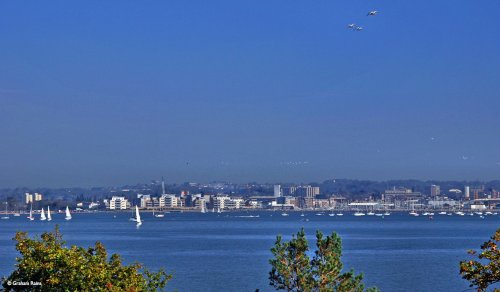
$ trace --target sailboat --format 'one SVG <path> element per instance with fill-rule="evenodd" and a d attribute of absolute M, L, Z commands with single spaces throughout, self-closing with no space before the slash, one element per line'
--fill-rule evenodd
<path fill-rule="evenodd" d="M 41 221 L 43 221 L 47 219 L 45 215 L 44 209 L 42 207 L 40 218 Z"/>
<path fill-rule="evenodd" d="M 203 213 L 206 213 L 205 207 L 205 203 L 206 202 L 202 201 L 201 206 L 201 211 L 199 212 Z"/>
<path fill-rule="evenodd" d="M 135 217 L 130 218 L 131 221 L 134 221 L 138 224 L 136 225 L 141 225 L 142 223 L 142 222 L 139 211 L 138 207 L 136 205 L 135 212 Z"/>
<path fill-rule="evenodd" d="M 7 208 L 8 204 L 6 201 L 5 206 L 6 204 L 5 215 L 0 218 L 1 219 L 5 219 L 3 220 L 10 219 L 9 215 L 8 217 L 8 212 Z"/>
<path fill-rule="evenodd" d="M 65 212 L 65 220 L 71 220 L 72 218 L 71 214 L 69 210 L 69 208 L 67 205 Z"/>
<path fill-rule="evenodd" d="M 47 211 L 47 221 L 51 221 L 52 219 L 49 205 L 47 208 L 48 208 Z"/>
<path fill-rule="evenodd" d="M 27 218 L 31 221 L 32 221 L 36 218 L 33 217 L 32 209 L 32 205 L 31 204 L 30 209 L 29 216 Z"/>

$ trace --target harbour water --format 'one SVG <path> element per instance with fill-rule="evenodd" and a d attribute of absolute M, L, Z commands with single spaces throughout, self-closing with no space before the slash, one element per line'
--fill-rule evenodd
<path fill-rule="evenodd" d="M 478 216 L 449 216 L 435 215 L 433 221 L 424 216 L 413 217 L 403 213 L 394 213 L 383 218 L 374 216 L 353 217 L 351 213 L 343 216 L 318 216 L 313 213 L 306 213 L 303 217 L 298 213 L 291 213 L 286 217 L 277 212 L 266 212 L 238 213 L 229 212 L 225 213 L 167 213 L 164 218 L 156 218 L 150 213 L 142 213 L 143 224 L 138 228 L 129 219 L 133 213 L 112 213 L 74 214 L 72 221 L 64 221 L 64 214 L 55 214 L 51 222 L 35 220 L 31 222 L 23 216 L 0 221 L 0 276 L 6 276 L 13 270 L 17 254 L 12 238 L 17 230 L 27 231 L 32 236 L 51 230 L 58 223 L 68 245 L 73 244 L 88 246 L 97 241 L 102 241 L 110 253 L 119 253 L 127 263 L 138 261 L 153 270 L 164 267 L 175 276 L 168 286 L 168 290 L 195 291 L 273 291 L 268 284 L 270 249 L 273 245 L 277 234 L 282 234 L 287 240 L 302 227 L 306 229 L 311 247 L 314 247 L 314 232 L 319 229 L 325 233 L 338 232 L 343 240 L 343 261 L 345 270 L 352 268 L 358 273 L 362 272 L 365 276 L 365 282 L 370 286 L 375 285 L 383 291 L 463 291 L 469 286 L 458 274 L 460 260 L 467 258 L 467 249 L 478 249 L 481 243 L 488 239 L 500 225 L 500 216 L 486 216 L 483 220 Z"/>

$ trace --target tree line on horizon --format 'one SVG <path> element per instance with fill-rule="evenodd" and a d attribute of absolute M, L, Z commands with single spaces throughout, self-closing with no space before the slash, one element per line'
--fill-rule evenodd
<path fill-rule="evenodd" d="M 283 182 L 275 182 L 284 186 L 301 185 L 310 185 L 320 187 L 322 195 L 328 195 L 332 194 L 341 195 L 351 199 L 361 199 L 370 196 L 378 197 L 386 190 L 395 187 L 405 187 L 424 194 L 429 194 L 431 184 L 439 185 L 444 193 L 450 189 L 458 189 L 463 190 L 464 186 L 468 184 L 471 188 L 478 187 L 484 187 L 485 190 L 500 190 L 500 180 L 483 181 L 475 180 L 471 181 L 447 180 L 417 180 L 413 179 L 380 181 L 370 180 L 348 179 L 331 179 L 320 182 L 297 183 Z M 161 194 L 161 183 L 155 182 L 154 183 L 119 186 L 114 187 L 64 188 L 29 188 L 25 187 L 11 188 L 0 188 L 0 201 L 6 201 L 15 202 L 19 204 L 24 202 L 24 194 L 27 192 L 36 192 L 41 193 L 48 199 L 62 201 L 94 201 L 108 197 L 113 194 L 125 195 L 131 198 L 135 197 L 136 193 L 134 192 L 127 193 L 120 190 L 128 189 L 157 196 Z M 234 195 L 242 196 L 273 195 L 273 184 L 261 184 L 254 182 L 246 184 L 235 184 Z M 179 193 L 182 191 L 188 191 L 192 193 L 217 193 L 221 190 L 207 188 L 203 189 L 193 186 L 186 182 L 179 184 L 167 184 L 166 187 L 168 193 Z"/>

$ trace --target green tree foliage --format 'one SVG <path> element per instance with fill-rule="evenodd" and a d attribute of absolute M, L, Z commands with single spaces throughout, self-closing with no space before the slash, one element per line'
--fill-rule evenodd
<path fill-rule="evenodd" d="M 319 230 L 316 234 L 316 245 L 317 249 L 311 261 L 308 255 L 309 248 L 304 229 L 302 229 L 295 235 L 293 235 L 291 240 L 287 242 L 282 240 L 282 237 L 278 235 L 274 246 L 271 250 L 274 257 L 270 262 L 272 269 L 269 275 L 270 285 L 278 290 L 295 291 L 336 291 L 340 292 L 353 291 L 363 291 L 364 287 L 362 275 L 355 275 L 353 271 L 342 273 L 343 265 L 341 261 L 341 239 L 335 232 L 325 238 Z M 375 288 L 371 288 L 367 291 L 379 291 Z"/>
<path fill-rule="evenodd" d="M 500 252 L 498 248 L 498 245 L 500 241 L 500 229 L 498 229 L 492 237 L 481 245 L 481 254 L 473 250 L 467 252 L 478 259 L 476 260 L 460 261 L 460 273 L 462 277 L 470 282 L 470 287 L 476 287 L 478 291 L 485 291 L 491 285 L 500 283 Z M 500 288 L 495 288 L 494 291 L 500 291 Z"/>
<path fill-rule="evenodd" d="M 108 261 L 108 255 L 104 246 L 98 242 L 94 246 L 87 249 L 76 246 L 66 247 L 57 225 L 55 231 L 41 234 L 41 238 L 30 239 L 25 232 L 17 232 L 14 238 L 17 242 L 16 248 L 22 256 L 16 259 L 16 270 L 8 277 L 3 279 L 2 284 L 6 291 L 156 291 L 164 288 L 171 277 L 163 269 L 155 273 L 149 271 L 137 263 L 127 266 L 122 264 L 120 256 L 116 254 L 111 255 Z"/>

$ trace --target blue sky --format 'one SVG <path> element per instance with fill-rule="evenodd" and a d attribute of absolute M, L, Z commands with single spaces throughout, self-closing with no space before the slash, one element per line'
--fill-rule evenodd
<path fill-rule="evenodd" d="M 500 41 L 498 37 L 500 2 L 491 0 L 405 1 L 364 0 L 336 1 L 216 1 L 46 1 L 1 1 L 0 6 L 0 186 L 91 186 L 141 182 L 164 176 L 171 182 L 223 180 L 272 182 L 277 181 L 319 181 L 331 178 L 391 179 L 396 178 L 439 179 L 496 179 L 500 173 Z M 360 32 L 349 31 L 345 26 L 353 22 L 365 28 Z M 376 17 L 367 17 L 366 13 L 374 8 L 381 12 Z"/>

